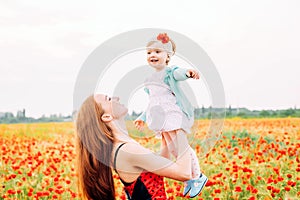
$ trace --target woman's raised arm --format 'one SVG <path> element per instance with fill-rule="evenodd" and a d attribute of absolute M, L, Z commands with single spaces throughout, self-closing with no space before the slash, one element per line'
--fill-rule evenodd
<path fill-rule="evenodd" d="M 134 167 L 146 170 L 162 176 L 181 181 L 191 180 L 191 158 L 189 154 L 189 145 L 185 133 L 182 131 L 177 131 L 176 135 L 176 139 L 178 143 L 178 156 L 176 162 L 174 162 L 161 156 L 156 154 L 140 145 L 139 144 L 129 143 L 122 148 L 123 159 L 127 160 L 129 165 L 131 165 Z"/>

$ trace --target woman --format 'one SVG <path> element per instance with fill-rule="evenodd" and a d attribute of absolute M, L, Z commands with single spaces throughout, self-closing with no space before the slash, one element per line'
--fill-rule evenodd
<path fill-rule="evenodd" d="M 115 199 L 114 181 L 112 175 L 112 168 L 116 171 L 124 185 L 128 199 L 137 199 L 141 200 L 148 199 L 167 199 L 162 178 L 166 177 L 181 181 L 185 181 L 191 179 L 191 162 L 188 149 L 189 147 L 184 131 L 179 130 L 173 133 L 177 143 L 178 149 L 178 157 L 176 163 L 165 158 L 168 154 L 165 142 L 161 142 L 163 147 L 160 156 L 143 147 L 134 140 L 128 136 L 124 118 L 129 110 L 120 103 L 118 98 L 111 98 L 105 95 L 99 94 L 97 95 L 88 97 L 82 105 L 77 115 L 76 123 L 78 163 L 79 188 L 84 198 L 97 200 L 100 199 L 108 200 Z"/>

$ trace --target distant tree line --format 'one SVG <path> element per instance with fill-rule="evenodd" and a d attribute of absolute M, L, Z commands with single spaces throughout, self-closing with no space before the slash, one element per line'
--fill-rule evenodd
<path fill-rule="evenodd" d="M 196 108 L 194 111 L 195 119 L 209 119 L 212 117 L 216 117 L 220 116 L 221 117 L 225 115 L 226 118 L 233 118 L 237 117 L 242 118 L 275 118 L 296 117 L 300 117 L 300 109 L 293 108 L 278 110 L 250 110 L 246 108 L 233 108 L 230 106 L 226 108 L 214 108 L 210 107 L 206 108 L 202 106 L 201 108 Z M 127 117 L 127 119 L 132 120 L 136 119 L 141 113 L 139 113 L 133 112 L 132 114 Z"/>
<path fill-rule="evenodd" d="M 226 118 L 240 117 L 243 118 L 275 118 L 294 117 L 300 117 L 300 109 L 293 108 L 277 110 L 249 110 L 246 108 L 231 108 L 231 106 L 230 105 L 227 109 L 226 107 Z"/>
<path fill-rule="evenodd" d="M 221 117 L 225 115 L 226 118 L 233 118 L 237 117 L 242 118 L 274 118 L 295 117 L 300 117 L 300 109 L 293 108 L 278 110 L 250 110 L 246 108 L 233 108 L 230 106 L 226 108 L 214 108 L 210 107 L 206 108 L 203 106 L 199 108 L 194 109 L 195 119 L 209 119 L 213 117 Z M 73 112 L 72 115 L 64 116 L 60 114 L 53 114 L 48 117 L 44 115 L 39 118 L 26 117 L 25 109 L 17 112 L 16 116 L 10 112 L 0 112 L 0 124 L 23 123 L 27 123 L 50 122 L 64 122 L 73 120 L 77 112 Z M 137 113 L 133 111 L 132 115 L 127 115 L 126 118 L 128 120 L 134 120 L 142 113 Z"/>
<path fill-rule="evenodd" d="M 49 116 L 46 116 L 44 115 L 39 118 L 26 117 L 26 113 L 24 108 L 22 111 L 18 111 L 16 115 L 15 115 L 11 112 L 0 112 L 0 124 L 4 124 L 21 123 L 29 123 L 48 122 L 59 122 L 72 121 L 72 117 L 71 115 L 67 116 L 64 116 L 60 114 L 53 114 Z"/>

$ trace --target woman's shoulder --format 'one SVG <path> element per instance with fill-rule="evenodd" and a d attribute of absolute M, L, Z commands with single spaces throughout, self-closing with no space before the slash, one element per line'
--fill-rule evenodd
<path fill-rule="evenodd" d="M 120 142 L 116 143 L 115 147 L 116 151 L 115 149 L 116 152 L 118 148 L 119 150 L 120 151 L 131 153 L 138 153 L 140 152 L 136 150 L 144 150 L 145 148 L 137 142 L 135 141 L 127 141 L 125 142 Z"/>
<path fill-rule="evenodd" d="M 127 165 L 127 167 L 132 166 L 132 167 L 137 165 L 144 159 L 145 155 L 147 155 L 152 152 L 150 150 L 145 148 L 141 145 L 137 143 L 131 142 L 127 142 L 123 144 L 119 150 L 115 150 L 115 153 L 114 158 L 115 162 L 125 164 L 123 165 Z"/>
<path fill-rule="evenodd" d="M 140 144 L 136 142 L 128 142 L 124 144 L 122 148 L 125 151 L 129 153 L 139 154 L 144 152 L 146 151 L 148 152 L 149 150 L 145 148 Z"/>

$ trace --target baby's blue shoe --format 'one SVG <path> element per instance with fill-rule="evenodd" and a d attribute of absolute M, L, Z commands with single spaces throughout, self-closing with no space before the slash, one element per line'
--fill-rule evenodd
<path fill-rule="evenodd" d="M 206 183 L 207 183 L 208 179 L 204 174 L 201 174 L 199 178 L 195 180 L 192 180 L 191 186 L 190 197 L 191 198 L 193 198 L 199 195 Z"/>
<path fill-rule="evenodd" d="M 189 180 L 184 182 L 184 187 L 183 196 L 186 196 L 191 189 L 192 181 L 194 180 Z"/>

